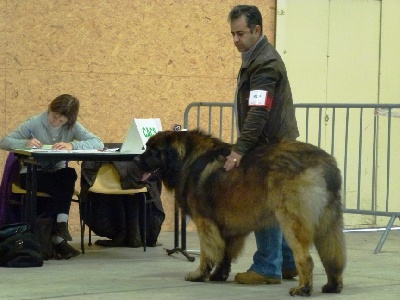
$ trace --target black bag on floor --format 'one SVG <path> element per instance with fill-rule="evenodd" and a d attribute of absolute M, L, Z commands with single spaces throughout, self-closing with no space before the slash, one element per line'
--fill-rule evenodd
<path fill-rule="evenodd" d="M 55 257 L 53 249 L 52 237 L 53 233 L 53 228 L 54 220 L 49 214 L 43 213 L 36 218 L 36 222 L 34 230 L 34 233 L 42 248 L 43 252 L 43 260 L 47 260 L 51 259 Z"/>
<path fill-rule="evenodd" d="M 14 224 L 11 224 L 0 227 L 0 266 L 17 268 L 34 267 L 39 267 L 43 266 L 43 254 L 41 246 L 35 235 L 30 232 L 30 226 L 26 223 L 18 223 Z"/>

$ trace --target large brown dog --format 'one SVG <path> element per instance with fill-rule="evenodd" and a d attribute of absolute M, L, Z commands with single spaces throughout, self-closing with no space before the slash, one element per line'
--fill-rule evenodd
<path fill-rule="evenodd" d="M 175 200 L 185 214 L 189 215 L 196 225 L 200 241 L 200 265 L 196 271 L 187 274 L 185 279 L 189 281 L 226 281 L 230 273 L 231 261 L 237 258 L 244 246 L 245 238 L 250 232 L 264 228 L 278 222 L 287 241 L 293 252 L 299 276 L 299 286 L 289 290 L 291 295 L 309 296 L 312 292 L 313 276 L 313 261 L 309 251 L 313 243 L 317 249 L 329 281 L 321 290 L 325 293 L 340 293 L 343 287 L 342 275 L 345 265 L 346 257 L 341 197 L 341 175 L 334 158 L 323 150 L 310 144 L 294 141 L 256 148 L 244 156 L 239 167 L 228 172 L 223 169 L 225 158 L 230 153 L 231 145 L 196 130 L 184 132 L 167 131 L 158 133 L 148 140 L 146 152 L 136 158 L 140 168 L 147 174 L 158 169 L 166 189 L 175 191 Z"/>

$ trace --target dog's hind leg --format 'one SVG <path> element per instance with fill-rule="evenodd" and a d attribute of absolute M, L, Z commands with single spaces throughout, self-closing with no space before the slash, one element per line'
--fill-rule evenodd
<path fill-rule="evenodd" d="M 313 237 L 312 228 L 305 219 L 301 219 L 297 216 L 286 211 L 276 211 L 276 217 L 287 242 L 293 252 L 296 268 L 299 274 L 299 286 L 289 290 L 290 295 L 295 296 L 310 296 L 313 289 L 313 271 L 314 263 L 309 251 L 312 244 Z"/>
<path fill-rule="evenodd" d="M 324 293 L 340 293 L 343 288 L 343 273 L 346 262 L 345 238 L 343 232 L 343 217 L 338 203 L 336 204 L 333 203 L 326 208 L 321 220 L 319 227 L 317 230 L 314 243 L 326 272 L 328 280 L 327 284 L 323 286 L 322 291 Z"/>
<path fill-rule="evenodd" d="M 185 278 L 185 280 L 190 281 L 204 281 L 208 279 L 210 275 L 211 270 L 213 269 L 214 265 L 221 266 L 221 270 L 219 272 L 223 273 L 223 270 L 226 270 L 227 266 L 227 262 L 222 263 L 225 257 L 225 242 L 222 238 L 219 231 L 218 227 L 208 219 L 200 218 L 193 217 L 193 221 L 196 225 L 200 241 L 200 264 L 198 268 L 193 272 L 188 273 Z M 229 262 L 229 270 L 230 268 L 230 260 Z"/>
<path fill-rule="evenodd" d="M 225 239 L 225 251 L 224 256 L 221 262 L 217 264 L 214 272 L 210 276 L 210 281 L 225 281 L 228 279 L 231 269 L 231 262 L 237 258 L 244 246 L 245 236 L 236 236 Z"/>

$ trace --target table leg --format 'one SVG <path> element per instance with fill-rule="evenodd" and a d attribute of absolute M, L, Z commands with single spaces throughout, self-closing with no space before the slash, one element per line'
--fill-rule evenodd
<path fill-rule="evenodd" d="M 181 249 L 179 246 L 179 210 L 176 204 L 175 205 L 175 222 L 174 227 L 175 225 L 174 244 L 175 248 L 173 249 L 168 249 L 164 248 L 166 251 L 168 255 L 178 252 L 182 253 L 187 259 L 191 262 L 195 261 L 195 257 L 191 256 L 190 255 L 187 251 L 186 248 L 186 217 L 183 213 L 181 216 Z"/>
<path fill-rule="evenodd" d="M 23 206 L 24 210 L 24 221 L 28 223 L 30 226 L 31 222 L 31 194 L 30 196 L 31 187 L 32 181 L 31 183 L 32 171 L 32 166 L 31 164 L 27 164 L 26 183 L 26 191 L 25 202 Z"/>
<path fill-rule="evenodd" d="M 35 164 L 27 163 L 26 190 L 26 197 L 25 212 L 25 216 L 26 222 L 30 225 L 32 233 L 35 229 L 35 225 L 37 206 L 37 165 Z"/>

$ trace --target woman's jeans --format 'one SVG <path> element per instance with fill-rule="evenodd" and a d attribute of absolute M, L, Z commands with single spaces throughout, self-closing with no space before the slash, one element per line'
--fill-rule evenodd
<path fill-rule="evenodd" d="M 292 251 L 287 244 L 278 225 L 276 225 L 271 227 L 255 232 L 257 250 L 253 257 L 253 263 L 250 269 L 261 275 L 273 278 L 282 278 L 282 270 L 295 270 L 296 268 Z"/>

